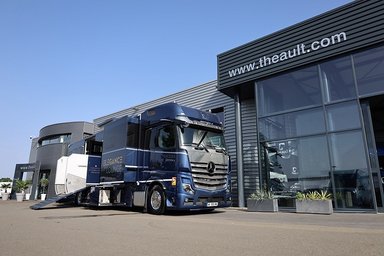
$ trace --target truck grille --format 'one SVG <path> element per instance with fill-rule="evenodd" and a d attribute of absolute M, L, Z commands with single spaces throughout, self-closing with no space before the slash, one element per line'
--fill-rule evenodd
<path fill-rule="evenodd" d="M 227 181 L 227 165 L 219 164 L 215 164 L 215 168 L 214 172 L 209 172 L 207 167 L 209 163 L 195 162 L 191 162 L 193 182 L 196 188 L 209 190 L 211 191 L 225 189 Z"/>

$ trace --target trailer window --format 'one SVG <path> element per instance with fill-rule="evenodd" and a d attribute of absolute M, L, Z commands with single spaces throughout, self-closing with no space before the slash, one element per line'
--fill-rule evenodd
<path fill-rule="evenodd" d="M 122 118 L 115 121 L 109 123 L 105 125 L 104 130 L 104 135 L 103 140 L 104 138 L 103 147 L 103 151 L 106 152 L 118 149 L 125 148 L 126 146 L 126 137 L 125 137 L 127 133 L 127 122 L 126 118 Z"/>
<path fill-rule="evenodd" d="M 128 123 L 127 140 L 127 147 L 136 148 L 138 147 L 139 131 L 139 125 L 134 123 Z"/>

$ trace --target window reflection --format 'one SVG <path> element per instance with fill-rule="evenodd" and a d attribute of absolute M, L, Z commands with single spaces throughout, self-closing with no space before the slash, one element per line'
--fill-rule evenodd
<path fill-rule="evenodd" d="M 217 149 L 225 149 L 224 134 L 218 131 L 212 131 L 204 129 L 200 127 L 195 127 L 191 126 L 193 127 L 181 127 L 179 128 L 181 133 L 181 145 L 186 146 L 195 146 L 212 148 Z"/>
<path fill-rule="evenodd" d="M 354 55 L 354 63 L 356 72 L 356 76 L 359 94 L 362 95 L 379 92 L 384 92 L 384 85 L 383 87 L 384 79 L 384 47 L 380 47 L 372 49 Z"/>
<path fill-rule="evenodd" d="M 359 53 L 331 60 L 315 65 L 260 81 L 255 85 L 258 120 L 258 127 L 260 143 L 259 159 L 262 172 L 262 185 L 271 190 L 280 198 L 279 205 L 284 206 L 293 206 L 293 199 L 297 191 L 326 190 L 333 194 L 335 208 L 350 208 L 373 209 L 373 190 L 371 176 L 368 166 L 365 143 L 363 139 L 362 121 L 360 115 L 360 108 L 357 92 L 361 95 L 384 93 L 384 46 Z"/>
<path fill-rule="evenodd" d="M 165 126 L 159 130 L 159 134 L 157 138 L 158 141 L 157 144 L 160 148 L 165 149 L 171 149 L 175 148 L 176 144 L 175 142 L 176 142 L 175 130 L 173 126 Z"/>
<path fill-rule="evenodd" d="M 106 124 L 104 128 L 104 132 L 103 134 L 104 138 L 103 147 L 104 152 L 112 151 L 113 150 L 124 148 L 126 147 L 127 125 L 128 122 L 127 117 L 123 117 L 112 122 Z"/>
<path fill-rule="evenodd" d="M 39 142 L 39 146 L 43 146 L 51 144 L 60 143 L 69 143 L 71 138 L 71 135 L 69 134 L 65 134 L 61 135 L 55 135 L 44 138 Z"/>
<path fill-rule="evenodd" d="M 262 116 L 273 113 L 309 106 L 317 105 L 321 104 L 321 92 L 317 67 L 314 66 L 293 72 L 292 72 L 262 81 L 258 83 L 258 104 L 259 114 Z"/>
<path fill-rule="evenodd" d="M 332 163 L 335 171 L 349 170 L 352 169 L 366 169 L 367 167 L 366 156 L 364 148 L 364 144 L 362 135 L 361 131 L 350 131 L 352 132 L 347 132 L 331 134 L 330 139 L 331 143 L 332 157 Z"/>
<path fill-rule="evenodd" d="M 263 143 L 264 148 L 265 160 L 264 166 L 266 167 L 266 171 L 268 188 L 276 195 L 282 197 L 294 197 L 298 191 L 325 190 L 330 190 L 330 163 L 327 151 L 327 144 L 325 135 L 305 138 L 275 141 L 267 143 Z"/>
<path fill-rule="evenodd" d="M 321 76 L 324 88 L 324 98 L 325 102 L 328 102 L 356 97 L 356 94 L 354 82 L 351 62 L 351 58 L 349 56 L 334 60 L 323 63 L 320 65 L 321 71 Z"/>
<path fill-rule="evenodd" d="M 302 111 L 280 115 L 267 117 L 259 119 L 260 130 L 267 140 L 281 139 L 281 138 L 301 136 L 321 133 L 325 131 L 325 123 L 322 108 L 318 108 L 314 109 Z"/>
<path fill-rule="evenodd" d="M 332 162 L 336 194 L 335 197 L 339 208 L 373 208 L 372 193 L 367 166 L 366 157 L 364 149 L 363 139 L 361 131 L 353 131 L 350 132 L 331 134 L 330 138 L 332 154 Z"/>
<path fill-rule="evenodd" d="M 349 102 L 333 105 L 327 106 L 328 129 L 331 131 L 337 131 L 349 129 L 361 128 L 360 117 L 357 103 L 355 102 Z"/>

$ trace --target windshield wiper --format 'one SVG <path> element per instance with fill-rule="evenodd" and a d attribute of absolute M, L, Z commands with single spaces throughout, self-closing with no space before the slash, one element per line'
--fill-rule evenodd
<path fill-rule="evenodd" d="M 203 148 L 206 152 L 210 152 L 209 151 L 205 145 L 203 144 L 200 145 L 195 147 L 196 150 L 202 150 Z"/>
<path fill-rule="evenodd" d="M 196 149 L 205 149 L 206 152 L 209 152 L 205 145 L 201 143 L 203 142 L 205 138 L 208 133 L 209 132 L 205 131 L 202 137 L 198 143 L 197 144 L 195 148 Z"/>

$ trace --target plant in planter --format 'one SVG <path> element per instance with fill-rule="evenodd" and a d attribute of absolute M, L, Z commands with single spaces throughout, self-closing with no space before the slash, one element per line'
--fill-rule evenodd
<path fill-rule="evenodd" d="M 296 212 L 299 213 L 309 213 L 328 214 L 332 214 L 333 212 L 332 199 L 332 195 L 326 191 L 322 190 L 324 191 L 313 191 L 305 193 L 298 192 L 296 195 Z"/>
<path fill-rule="evenodd" d="M 3 183 L 1 186 L 2 190 L 3 188 L 5 192 L 2 193 L 2 200 L 7 200 L 9 199 L 9 195 L 10 195 L 8 191 L 9 188 L 11 188 L 11 184 L 9 183 Z"/>
<path fill-rule="evenodd" d="M 16 180 L 15 189 L 16 187 L 16 198 L 18 202 L 19 202 L 23 201 L 24 197 L 24 193 L 26 189 L 27 189 L 29 185 L 29 181 L 23 180 Z"/>
<path fill-rule="evenodd" d="M 30 200 L 31 190 L 32 180 L 27 180 L 28 184 L 28 187 L 26 191 L 29 191 L 25 193 L 25 200 Z"/>
<path fill-rule="evenodd" d="M 247 210 L 250 211 L 272 212 L 277 212 L 278 210 L 278 204 L 277 200 L 270 191 L 258 191 L 256 192 L 251 194 L 249 198 L 247 200 Z"/>
<path fill-rule="evenodd" d="M 42 188 L 41 199 L 41 200 L 45 200 L 46 196 L 46 195 L 45 191 L 49 183 L 49 180 L 47 178 L 43 178 L 40 180 L 40 184 Z"/>

